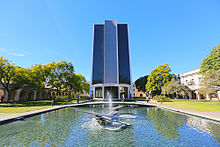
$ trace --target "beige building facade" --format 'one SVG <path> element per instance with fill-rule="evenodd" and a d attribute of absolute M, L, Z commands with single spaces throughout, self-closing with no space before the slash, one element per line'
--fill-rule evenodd
<path fill-rule="evenodd" d="M 209 95 L 203 95 L 199 93 L 200 84 L 202 76 L 200 73 L 199 75 L 200 69 L 195 69 L 197 70 L 193 70 L 185 73 L 180 74 L 179 76 L 181 84 L 182 84 L 188 87 L 190 90 L 187 97 L 189 99 L 206 100 L 210 100 L 213 98 Z M 219 99 L 220 95 L 219 94 L 215 96 L 217 97 L 215 98 L 212 99 Z"/>
<path fill-rule="evenodd" d="M 44 100 L 49 100 L 53 98 L 58 95 L 58 91 L 57 93 L 56 89 L 51 89 L 47 87 L 46 86 L 43 92 L 32 91 L 34 90 L 20 89 L 14 90 L 10 92 L 10 96 L 8 99 L 7 95 L 7 91 L 3 88 L 1 84 L 0 85 L 0 101 L 3 95 L 4 99 L 3 102 L 12 102 L 27 101 Z M 68 95 L 69 96 L 74 97 L 78 97 L 71 92 L 69 91 L 61 91 L 60 94 L 62 96 Z M 88 97 L 90 96 L 89 93 L 85 92 L 81 94 L 80 95 L 79 93 L 80 97 Z"/>
<path fill-rule="evenodd" d="M 146 97 L 146 95 L 143 91 L 139 91 L 136 87 L 135 83 L 133 83 L 133 97 Z"/>

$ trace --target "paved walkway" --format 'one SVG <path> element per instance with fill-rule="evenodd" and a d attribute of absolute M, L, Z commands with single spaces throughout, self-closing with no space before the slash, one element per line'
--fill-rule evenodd
<path fill-rule="evenodd" d="M 56 105 L 52 107 L 41 109 L 31 111 L 22 113 L 0 113 L 0 124 L 2 124 L 16 120 L 23 119 L 26 117 L 27 117 L 43 113 L 60 109 L 62 108 L 71 107 L 81 106 L 89 104 L 101 104 L 110 103 L 108 102 L 98 101 L 96 102 L 91 102 L 76 104 L 58 105 Z M 115 101 L 114 104 L 130 104 L 146 106 L 158 107 L 163 109 L 167 109 L 173 111 L 179 112 L 187 114 L 201 117 L 220 122 L 220 112 L 203 112 L 192 110 L 182 108 L 178 107 L 169 106 L 158 104 L 148 103 L 144 101 L 130 102 L 125 102 Z"/>

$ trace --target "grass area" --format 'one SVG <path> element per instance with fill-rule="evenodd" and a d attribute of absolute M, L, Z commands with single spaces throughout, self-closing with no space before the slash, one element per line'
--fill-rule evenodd
<path fill-rule="evenodd" d="M 163 105 L 173 106 L 175 107 L 179 107 L 187 109 L 199 111 L 206 112 L 220 112 L 220 102 L 208 101 L 201 101 L 185 100 L 174 100 L 171 102 L 163 102 Z M 158 104 L 160 104 L 159 102 Z"/>
<path fill-rule="evenodd" d="M 14 103 L 16 102 L 10 103 L 0 103 L 2 105 L 37 105 L 35 106 L 26 106 L 22 107 L 24 106 L 14 107 L 0 107 L 0 113 L 19 113 L 31 111 L 39 109 L 46 108 L 50 107 L 51 106 L 46 106 L 46 105 L 51 105 L 51 100 L 41 100 L 39 101 L 29 101 Z M 68 102 L 54 102 L 54 105 L 61 105 L 70 103 L 75 102 L 76 102 L 76 99 L 72 100 L 74 101 Z M 88 98 L 80 98 L 80 101 L 84 101 L 89 99 Z M 40 106 L 38 105 L 42 105 L 43 106 Z M 44 105 L 45 105 L 44 107 L 43 105 Z"/>
<path fill-rule="evenodd" d="M 51 105 L 51 100 L 42 100 L 40 101 L 30 101 L 20 102 L 14 103 L 16 102 L 8 103 L 0 103 L 2 105 L 37 105 L 35 106 L 40 105 Z M 54 102 L 54 105 L 60 105 L 69 103 L 71 102 Z"/>
<path fill-rule="evenodd" d="M 51 100 L 42 100 L 40 101 L 32 101 L 20 102 L 17 104 L 28 105 L 51 105 Z M 54 102 L 54 105 L 58 105 L 67 104 L 71 102 Z"/>
<path fill-rule="evenodd" d="M 32 106 L 28 107 L 0 107 L 0 113 L 21 113 L 35 110 L 44 108 L 48 108 L 50 106 Z"/>
<path fill-rule="evenodd" d="M 41 100 L 39 101 L 30 101 L 20 102 L 14 103 L 16 102 L 10 103 L 0 103 L 2 105 L 37 105 L 35 106 L 40 105 L 51 105 L 51 100 Z M 61 105 L 70 103 L 75 102 L 76 102 L 76 99 L 75 99 L 70 102 L 54 102 L 54 105 Z M 84 101 L 89 99 L 88 98 L 80 98 L 80 101 Z"/>

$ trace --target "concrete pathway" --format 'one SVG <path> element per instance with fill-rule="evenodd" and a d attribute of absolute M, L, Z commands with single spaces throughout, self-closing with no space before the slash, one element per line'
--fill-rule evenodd
<path fill-rule="evenodd" d="M 0 113 L 0 124 L 2 124 L 10 122 L 16 120 L 24 119 L 24 118 L 39 114 L 43 113 L 60 109 L 68 107 L 74 107 L 86 105 L 91 104 L 106 104 L 110 102 L 97 101 L 95 102 L 89 102 L 77 104 L 71 103 L 73 104 L 60 105 L 56 105 L 52 107 L 40 109 L 22 113 Z M 154 107 L 158 107 L 160 108 L 169 110 L 183 113 L 191 115 L 197 116 L 208 119 L 220 122 L 220 112 L 202 112 L 193 110 L 185 109 L 184 108 L 168 106 L 159 104 L 149 103 L 145 102 L 145 101 L 127 102 L 126 102 L 115 101 L 111 103 L 118 104 L 129 104 L 147 106 Z"/>

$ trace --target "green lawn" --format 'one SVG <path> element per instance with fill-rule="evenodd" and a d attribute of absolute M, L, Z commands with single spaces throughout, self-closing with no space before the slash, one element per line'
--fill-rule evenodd
<path fill-rule="evenodd" d="M 41 100 L 39 101 L 29 101 L 14 103 L 0 103 L 2 105 L 37 105 L 35 106 L 28 106 L 22 107 L 24 106 L 16 107 L 0 107 L 0 113 L 19 113 L 35 110 L 45 108 L 51 107 L 49 106 L 45 106 L 47 105 L 51 105 L 51 100 Z M 54 105 L 61 105 L 70 103 L 75 102 L 76 102 L 76 99 L 75 99 L 71 102 L 54 102 Z M 84 101 L 89 99 L 88 98 L 80 98 L 80 101 Z M 40 105 L 46 105 L 44 106 L 38 106 Z"/>
<path fill-rule="evenodd" d="M 29 101 L 14 103 L 16 102 L 10 103 L 0 103 L 2 105 L 37 105 L 35 106 L 40 105 L 51 105 L 51 100 L 42 100 L 38 101 Z M 76 99 L 75 99 L 71 102 L 54 102 L 54 105 L 61 105 L 70 103 L 75 102 L 76 102 Z M 89 99 L 88 98 L 80 98 L 80 101 L 84 101 Z"/>
<path fill-rule="evenodd" d="M 28 107 L 0 107 L 0 113 L 21 113 L 35 110 L 44 108 L 48 108 L 48 106 L 32 106 Z"/>
<path fill-rule="evenodd" d="M 184 108 L 192 110 L 200 111 L 205 112 L 220 112 L 220 102 L 208 101 L 195 101 L 189 100 L 191 101 L 187 100 L 175 100 L 172 102 L 163 102 L 163 105 L 167 105 L 171 106 Z"/>
<path fill-rule="evenodd" d="M 20 102 L 17 104 L 28 105 L 51 105 L 51 100 L 42 100 L 40 101 L 32 101 Z M 54 102 L 54 105 L 58 105 L 67 104 L 71 102 Z"/>

